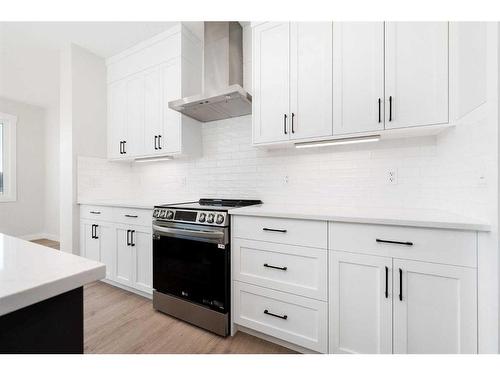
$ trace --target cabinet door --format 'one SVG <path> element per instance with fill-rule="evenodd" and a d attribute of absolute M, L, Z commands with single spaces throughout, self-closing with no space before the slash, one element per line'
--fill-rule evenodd
<path fill-rule="evenodd" d="M 145 102 L 145 84 L 144 75 L 141 73 L 135 75 L 128 79 L 126 84 L 127 102 L 126 112 L 127 114 L 127 137 L 125 147 L 125 157 L 132 157 L 140 155 L 144 153 L 144 136 Z"/>
<path fill-rule="evenodd" d="M 132 235 L 134 247 L 134 279 L 133 286 L 138 289 L 148 293 L 152 293 L 152 236 L 150 232 L 136 228 L 135 227 Z"/>
<path fill-rule="evenodd" d="M 386 128 L 395 128 L 448 123 L 448 77 L 449 73 L 448 54 L 449 39 L 447 22 L 387 22 L 386 27 L 386 65 L 385 69 L 386 91 Z"/>
<path fill-rule="evenodd" d="M 394 259 L 394 295 L 393 299 L 394 319 L 394 353 L 427 353 L 431 354 L 462 353 L 477 353 L 477 321 L 476 270 L 472 268 L 453 266 L 422 262 Z"/>
<path fill-rule="evenodd" d="M 333 99 L 334 103 L 333 110 L 333 122 L 334 134 L 344 134 L 382 130 L 384 126 L 384 22 L 344 22 L 333 24 Z"/>
<path fill-rule="evenodd" d="M 159 152 L 165 154 L 181 152 L 181 137 L 182 115 L 178 112 L 168 108 L 168 102 L 182 97 L 181 82 L 181 59 L 174 59 L 171 61 L 161 66 L 160 71 L 161 76 L 162 104 L 162 132 L 158 135 L 161 135 L 159 142 L 161 149 Z"/>
<path fill-rule="evenodd" d="M 116 250 L 115 233 L 115 229 L 111 224 L 107 223 L 99 223 L 96 229 L 96 233 L 99 239 L 100 253 L 100 261 L 106 265 L 106 278 L 111 280 L 114 279 L 115 271 Z"/>
<path fill-rule="evenodd" d="M 101 256 L 100 255 L 100 248 L 99 239 L 93 238 L 94 227 L 95 223 L 89 222 L 83 222 L 80 227 L 81 239 L 80 241 L 81 245 L 81 251 L 83 256 L 93 260 L 100 261 Z"/>
<path fill-rule="evenodd" d="M 289 140 L 290 136 L 289 124 L 290 120 L 290 71 L 289 67 L 290 61 L 290 22 L 270 22 L 256 26 L 253 30 L 253 110 L 253 143 L 271 143 Z"/>
<path fill-rule="evenodd" d="M 134 252 L 133 246 L 130 245 L 130 240 L 129 229 L 122 227 L 120 227 L 115 230 L 116 236 L 116 251 L 115 274 L 115 280 L 123 284 L 131 286 L 133 283 L 133 268 L 134 258 L 133 256 Z"/>
<path fill-rule="evenodd" d="M 392 258 L 362 255 L 340 252 L 331 252 L 330 263 L 330 351 L 334 353 L 364 353 L 368 354 L 379 353 L 392 353 L 392 284 L 391 280 Z"/>
<path fill-rule="evenodd" d="M 332 22 L 293 22 L 291 26 L 290 89 L 291 97 L 290 139 L 299 139 L 328 136 L 332 135 Z"/>
<path fill-rule="evenodd" d="M 126 123 L 127 107 L 127 103 L 126 80 L 121 81 L 111 84 L 108 88 L 108 158 L 121 158 L 125 156 L 121 152 L 121 142 L 127 140 L 127 128 Z"/>
<path fill-rule="evenodd" d="M 161 102 L 161 82 L 162 84 L 160 68 L 156 67 L 149 70 L 144 73 L 144 93 L 145 97 L 144 124 L 144 153 L 150 155 L 161 153 L 159 142 L 162 139 L 158 137 L 163 135 L 162 116 L 162 105 L 168 105 Z"/>

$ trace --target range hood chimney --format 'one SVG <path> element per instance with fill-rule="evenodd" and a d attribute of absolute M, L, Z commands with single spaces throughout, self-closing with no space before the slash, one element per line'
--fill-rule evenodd
<path fill-rule="evenodd" d="M 207 122 L 252 114 L 251 104 L 252 96 L 242 88 L 243 74 L 242 27 L 238 22 L 204 22 L 204 60 L 203 93 L 169 102 L 169 108 L 202 122 Z"/>

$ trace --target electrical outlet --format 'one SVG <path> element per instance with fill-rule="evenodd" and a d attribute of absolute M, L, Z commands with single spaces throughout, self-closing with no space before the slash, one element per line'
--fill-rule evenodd
<path fill-rule="evenodd" d="M 397 171 L 396 169 L 392 169 L 387 172 L 387 183 L 393 185 L 397 184 Z"/>

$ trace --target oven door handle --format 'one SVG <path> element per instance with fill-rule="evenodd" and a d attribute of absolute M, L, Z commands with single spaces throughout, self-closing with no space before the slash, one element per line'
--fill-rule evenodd
<path fill-rule="evenodd" d="M 176 235 L 174 234 L 199 238 L 214 239 L 224 238 L 224 231 L 216 231 L 194 230 L 183 229 L 175 228 L 171 228 L 162 226 L 154 225 L 153 223 L 153 229 L 163 234 L 170 235 Z"/>

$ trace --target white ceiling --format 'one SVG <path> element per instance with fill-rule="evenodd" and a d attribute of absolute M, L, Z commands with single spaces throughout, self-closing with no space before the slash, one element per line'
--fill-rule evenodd
<path fill-rule="evenodd" d="M 59 54 L 61 49 L 71 43 L 79 45 L 104 58 L 111 56 L 128 48 L 139 42 L 163 31 L 175 24 L 174 22 L 0 22 L 0 96 L 45 107 L 58 106 L 59 80 Z"/>

